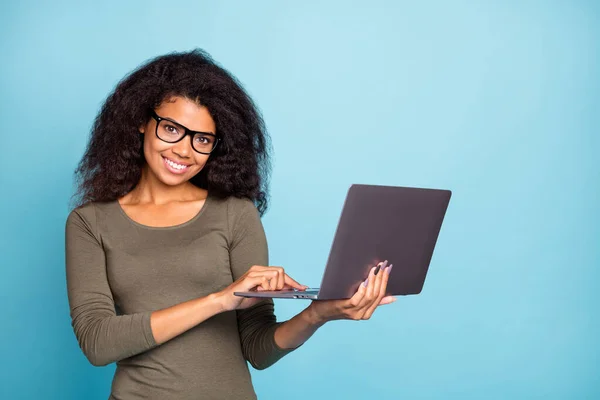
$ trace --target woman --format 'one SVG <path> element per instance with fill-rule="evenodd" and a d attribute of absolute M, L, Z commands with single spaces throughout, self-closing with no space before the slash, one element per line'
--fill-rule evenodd
<path fill-rule="evenodd" d="M 305 310 L 287 322 L 276 322 L 272 300 L 241 298 L 232 294 L 236 291 L 306 289 L 278 267 L 268 266 L 267 244 L 260 217 L 267 210 L 268 139 L 260 113 L 236 79 L 200 50 L 160 56 L 141 66 L 120 82 L 104 104 L 94 124 L 89 145 L 77 169 L 79 202 L 66 221 L 66 264 L 68 292 L 73 330 L 85 355 L 94 366 L 117 362 L 110 399 L 189 399 L 206 398 L 243 399 L 256 398 L 246 360 L 258 369 L 266 368 L 301 345 L 325 322 L 338 319 L 368 319 L 378 305 L 396 300 L 384 295 L 391 264 L 380 274 L 377 266 L 351 300 L 314 301 Z"/>

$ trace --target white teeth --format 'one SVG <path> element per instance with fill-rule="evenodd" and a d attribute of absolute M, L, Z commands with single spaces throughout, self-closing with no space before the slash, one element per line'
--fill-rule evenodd
<path fill-rule="evenodd" d="M 171 166 L 176 169 L 181 170 L 185 169 L 188 166 L 177 164 L 166 158 L 165 157 L 166 162 Z"/>

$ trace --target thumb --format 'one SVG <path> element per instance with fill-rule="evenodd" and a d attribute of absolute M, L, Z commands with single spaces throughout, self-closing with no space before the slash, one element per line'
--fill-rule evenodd
<path fill-rule="evenodd" d="M 386 296 L 380 301 L 379 305 L 382 305 L 394 303 L 396 300 L 397 302 L 397 298 L 393 296 Z"/>

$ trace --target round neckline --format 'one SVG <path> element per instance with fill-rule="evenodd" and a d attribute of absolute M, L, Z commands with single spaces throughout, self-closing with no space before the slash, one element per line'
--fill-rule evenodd
<path fill-rule="evenodd" d="M 134 225 L 145 229 L 152 230 L 171 230 L 184 227 L 191 224 L 199 218 L 203 214 L 209 203 L 211 197 L 209 192 L 204 203 L 200 210 L 190 219 L 182 223 L 175 225 L 160 227 L 151 226 L 139 223 L 131 218 L 125 211 L 117 199 L 115 200 L 116 206 L 120 212 L 128 221 Z"/>

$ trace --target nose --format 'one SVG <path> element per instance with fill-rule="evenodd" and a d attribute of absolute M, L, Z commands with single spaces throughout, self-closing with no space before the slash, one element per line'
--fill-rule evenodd
<path fill-rule="evenodd" d="M 191 141 L 187 138 L 189 137 L 183 137 L 185 138 L 181 140 L 173 145 L 172 150 L 174 153 L 183 158 L 189 158 L 193 150 L 191 146 Z"/>

